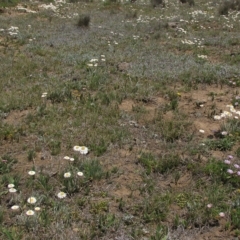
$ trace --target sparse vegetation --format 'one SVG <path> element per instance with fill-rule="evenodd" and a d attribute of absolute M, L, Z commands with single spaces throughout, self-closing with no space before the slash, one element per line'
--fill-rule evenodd
<path fill-rule="evenodd" d="M 111 0 L 103 1 L 81 0 L 56 1 L 52 0 L 30 1 L 15 1 L 4 0 L 0 4 L 0 72 L 0 239 L 93 239 L 125 239 L 175 240 L 215 238 L 232 239 L 240 236 L 240 205 L 240 91 L 239 49 L 240 27 L 239 0 L 222 3 L 199 0 L 195 5 L 193 0 L 154 1 L 125 1 Z"/>

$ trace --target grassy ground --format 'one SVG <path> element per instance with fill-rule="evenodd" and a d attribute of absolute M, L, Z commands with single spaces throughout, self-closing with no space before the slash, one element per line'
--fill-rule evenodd
<path fill-rule="evenodd" d="M 18 1 L 4 1 L 0 8 L 0 73 L 0 224 L 0 239 L 124 239 L 158 240 L 201 239 L 239 239 L 240 235 L 240 124 L 239 119 L 240 87 L 240 16 L 238 11 L 229 11 L 228 15 L 218 15 L 219 1 L 196 0 L 195 6 L 174 1 L 165 1 L 165 6 L 152 7 L 149 2 L 121 3 L 108 1 L 53 3 L 54 9 L 45 9 L 49 1 L 23 2 L 21 8 L 12 7 Z M 77 146 L 85 146 L 85 151 L 80 152 Z"/>

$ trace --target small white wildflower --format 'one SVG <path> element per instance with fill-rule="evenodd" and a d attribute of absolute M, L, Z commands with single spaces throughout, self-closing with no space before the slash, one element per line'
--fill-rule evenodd
<path fill-rule="evenodd" d="M 214 120 L 221 120 L 221 116 L 215 115 L 214 118 Z"/>
<path fill-rule="evenodd" d="M 37 173 L 36 172 L 32 170 L 27 173 L 31 176 L 33 176 Z"/>
<path fill-rule="evenodd" d="M 35 207 L 34 210 L 36 211 L 40 211 L 42 209 L 39 207 Z"/>
<path fill-rule="evenodd" d="M 75 159 L 73 158 L 69 158 L 69 159 L 72 163 Z"/>
<path fill-rule="evenodd" d="M 35 197 L 31 197 L 27 199 L 27 202 L 31 204 L 35 204 L 37 200 Z"/>
<path fill-rule="evenodd" d="M 213 204 L 209 203 L 211 204 L 207 204 L 208 209 L 209 208 L 212 208 Z"/>
<path fill-rule="evenodd" d="M 199 131 L 200 133 L 204 133 L 205 131 L 201 129 Z"/>
<path fill-rule="evenodd" d="M 10 193 L 14 193 L 18 191 L 14 188 L 10 188 L 9 191 Z"/>
<path fill-rule="evenodd" d="M 64 156 L 64 158 L 62 159 L 68 160 L 71 158 L 68 156 Z"/>
<path fill-rule="evenodd" d="M 88 148 L 84 146 L 81 146 L 79 151 L 81 152 L 79 153 L 86 155 L 88 152 Z"/>
<path fill-rule="evenodd" d="M 229 133 L 227 131 L 223 131 L 220 133 L 224 136 L 225 136 Z"/>
<path fill-rule="evenodd" d="M 225 118 L 228 117 L 232 117 L 232 113 L 231 113 L 227 111 L 223 111 L 223 113 L 221 113 L 221 117 Z"/>
<path fill-rule="evenodd" d="M 19 208 L 19 206 L 18 205 L 14 205 L 10 208 L 13 210 L 18 210 Z"/>
<path fill-rule="evenodd" d="M 84 175 L 83 172 L 77 172 L 77 175 L 81 177 Z"/>
<path fill-rule="evenodd" d="M 93 59 L 91 59 L 90 62 L 97 62 L 99 60 L 95 58 Z"/>
<path fill-rule="evenodd" d="M 198 58 L 204 59 L 207 59 L 207 56 L 205 55 L 198 55 L 197 54 Z"/>
<path fill-rule="evenodd" d="M 14 188 L 16 186 L 13 184 L 8 184 L 8 188 L 11 189 L 9 188 Z"/>
<path fill-rule="evenodd" d="M 64 178 L 70 178 L 71 177 L 71 173 L 70 172 L 66 172 L 65 174 L 64 172 Z"/>
<path fill-rule="evenodd" d="M 29 210 L 25 213 L 27 214 L 25 215 L 32 216 L 36 213 L 32 210 Z"/>
<path fill-rule="evenodd" d="M 74 146 L 73 149 L 75 151 L 80 151 L 80 148 L 82 147 L 78 146 Z"/>
<path fill-rule="evenodd" d="M 42 93 L 41 97 L 44 98 L 47 96 L 47 92 L 43 92 L 45 93 Z"/>
<path fill-rule="evenodd" d="M 66 197 L 66 193 L 62 192 L 60 192 L 57 194 L 58 198 L 62 199 Z"/>
<path fill-rule="evenodd" d="M 225 217 L 225 213 L 224 212 L 220 212 L 219 215 L 221 217 Z"/>

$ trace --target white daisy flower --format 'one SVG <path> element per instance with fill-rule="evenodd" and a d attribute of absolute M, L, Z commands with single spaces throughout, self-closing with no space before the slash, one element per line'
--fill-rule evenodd
<path fill-rule="evenodd" d="M 215 119 L 213 120 L 221 120 L 221 116 L 217 115 L 216 114 L 213 118 Z"/>
<path fill-rule="evenodd" d="M 77 175 L 81 177 L 84 175 L 83 172 L 77 172 Z"/>
<path fill-rule="evenodd" d="M 47 92 L 43 92 L 45 93 L 42 93 L 41 97 L 44 98 L 47 96 Z"/>
<path fill-rule="evenodd" d="M 93 59 L 91 59 L 90 62 L 97 62 L 99 60 L 95 58 Z"/>
<path fill-rule="evenodd" d="M 14 188 L 16 186 L 13 184 L 8 184 L 8 188 L 11 189 L 9 188 Z"/>
<path fill-rule="evenodd" d="M 57 195 L 58 198 L 62 199 L 66 197 L 66 193 L 62 192 L 59 192 Z"/>
<path fill-rule="evenodd" d="M 35 207 L 34 210 L 36 211 L 40 211 L 42 209 L 39 207 Z"/>
<path fill-rule="evenodd" d="M 32 216 L 36 213 L 32 210 L 29 210 L 25 213 L 27 214 L 25 215 Z"/>
<path fill-rule="evenodd" d="M 18 210 L 19 208 L 19 206 L 18 205 L 14 205 L 10 208 L 13 210 Z"/>
<path fill-rule="evenodd" d="M 79 153 L 86 155 L 88 152 L 88 148 L 84 146 L 81 146 L 79 151 L 81 152 Z"/>
<path fill-rule="evenodd" d="M 71 173 L 70 172 L 66 172 L 65 174 L 64 172 L 64 178 L 70 178 L 71 177 Z"/>
<path fill-rule="evenodd" d="M 14 188 L 9 188 L 9 192 L 12 193 L 14 193 L 18 191 Z"/>
<path fill-rule="evenodd" d="M 225 213 L 224 212 L 220 212 L 219 215 L 221 217 L 225 217 Z"/>
<path fill-rule="evenodd" d="M 35 197 L 31 197 L 27 199 L 27 202 L 31 204 L 35 204 L 37 200 Z"/>
<path fill-rule="evenodd" d="M 31 176 L 33 176 L 37 173 L 36 172 L 32 170 L 27 173 Z"/>
<path fill-rule="evenodd" d="M 73 149 L 75 151 L 80 151 L 80 148 L 82 147 L 78 146 L 74 146 Z"/>

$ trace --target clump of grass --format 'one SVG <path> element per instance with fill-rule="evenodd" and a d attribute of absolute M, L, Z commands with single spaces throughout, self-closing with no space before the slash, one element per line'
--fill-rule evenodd
<path fill-rule="evenodd" d="M 90 21 L 90 16 L 88 15 L 80 15 L 77 23 L 77 26 L 81 28 L 85 28 L 89 27 Z"/>
<path fill-rule="evenodd" d="M 135 10 L 127 10 L 126 15 L 125 13 L 125 18 L 130 19 L 137 18 L 137 11 Z"/>
<path fill-rule="evenodd" d="M 155 7 L 160 6 L 164 7 L 165 6 L 165 2 L 162 0 L 151 0 L 150 2 L 151 6 L 155 8 Z"/>
<path fill-rule="evenodd" d="M 142 203 L 138 204 L 135 208 L 135 211 L 138 212 L 140 211 L 142 214 L 142 220 L 146 223 L 157 223 L 164 220 L 166 218 L 168 211 L 169 206 L 168 203 L 165 198 L 167 197 L 163 195 L 158 195 L 147 199 L 144 199 Z"/>
<path fill-rule="evenodd" d="M 235 174 L 231 173 L 228 172 L 230 168 L 230 165 L 227 164 L 222 161 L 219 161 L 215 159 L 210 159 L 207 163 L 204 169 L 205 173 L 210 176 L 211 176 L 211 181 L 213 182 L 217 182 L 223 184 L 229 184 L 233 186 L 234 187 L 239 187 L 240 181 L 239 176 Z"/>
<path fill-rule="evenodd" d="M 108 202 L 104 201 L 100 201 L 102 202 L 96 203 L 91 204 L 91 213 L 98 214 L 102 213 L 103 212 L 108 212 L 109 208 L 109 206 Z"/>
<path fill-rule="evenodd" d="M 92 229 L 92 233 L 91 238 L 92 239 L 97 236 L 99 237 L 104 236 L 104 234 L 108 231 L 116 231 L 116 228 L 117 230 L 119 226 L 119 222 L 115 215 L 110 213 L 99 213 L 101 214 L 97 214 L 95 220 L 92 224 L 91 231 Z"/>
<path fill-rule="evenodd" d="M 52 186 L 51 184 L 50 186 L 50 176 L 42 174 L 40 174 L 37 180 L 37 187 L 41 189 L 43 189 L 47 192 L 51 191 L 53 187 Z"/>
<path fill-rule="evenodd" d="M 36 152 L 32 149 L 28 151 L 28 157 L 27 155 L 28 161 L 31 161 L 29 162 L 33 161 L 36 156 Z"/>
<path fill-rule="evenodd" d="M 161 156 L 158 158 L 154 156 L 150 153 L 142 153 L 139 158 L 139 162 L 145 167 L 147 175 L 148 174 L 150 174 L 152 172 L 157 172 L 163 174 L 177 167 L 181 164 L 181 160 L 179 156 L 177 155 L 172 154 L 168 154 L 164 156 Z"/>
<path fill-rule="evenodd" d="M 219 6 L 218 13 L 221 15 L 228 15 L 229 11 L 229 10 L 233 10 L 240 11 L 240 0 L 232 0 L 228 1 L 229 0 L 225 1 Z"/>
<path fill-rule="evenodd" d="M 105 1 L 104 2 L 104 6 L 108 6 L 113 5 L 118 6 L 119 5 L 119 1 L 117 0 L 107 0 Z"/>
<path fill-rule="evenodd" d="M 89 2 L 93 2 L 93 0 L 69 0 L 70 3 L 74 3 L 83 2 L 88 3 Z"/>
<path fill-rule="evenodd" d="M 225 1 L 225 2 L 220 5 L 218 11 L 219 15 L 228 15 L 229 10 L 229 6 L 228 2 Z"/>
<path fill-rule="evenodd" d="M 188 2 L 190 6 L 194 6 L 195 5 L 195 1 L 193 0 L 188 0 Z"/>
<path fill-rule="evenodd" d="M 12 125 L 8 124 L 0 124 L 0 140 L 4 140 L 11 141 L 16 138 L 16 134 L 17 132 L 16 128 Z"/>
<path fill-rule="evenodd" d="M 191 123 L 179 114 L 175 114 L 177 119 L 165 120 L 160 112 L 157 116 L 154 120 L 159 131 L 163 139 L 168 142 L 173 142 L 179 139 L 185 139 L 183 140 L 188 141 L 191 139 L 191 135 L 186 134 L 187 131 L 191 124 Z M 175 99 L 171 101 L 170 108 L 175 109 L 177 106 L 177 102 Z"/>
<path fill-rule="evenodd" d="M 69 88 L 65 87 L 63 87 L 63 89 L 59 90 L 61 89 L 54 90 L 56 91 L 51 92 L 47 98 L 47 99 L 51 100 L 52 103 L 60 103 L 68 100 L 72 98 L 72 94 Z M 43 110 L 45 110 L 44 107 Z"/>
<path fill-rule="evenodd" d="M 0 160 L 0 174 L 9 173 L 12 169 L 13 164 L 17 163 L 17 160 L 8 155 L 5 155 L 1 157 Z"/>
<path fill-rule="evenodd" d="M 193 0 L 180 0 L 180 2 L 184 4 L 184 3 L 188 3 L 190 6 L 194 6 L 195 5 L 195 1 Z"/>
<path fill-rule="evenodd" d="M 61 141 L 59 141 L 51 139 L 51 141 L 49 143 L 49 147 L 51 150 L 51 154 L 55 156 L 56 155 L 58 155 L 61 151 Z"/>
<path fill-rule="evenodd" d="M 17 0 L 1 0 L 0 5 L 0 7 L 13 7 L 17 5 L 19 1 Z"/>
<path fill-rule="evenodd" d="M 101 165 L 99 161 L 100 160 L 94 159 L 92 160 L 87 160 L 86 162 L 82 163 L 78 166 L 78 169 L 83 172 L 84 172 L 85 179 L 88 181 L 88 180 L 92 181 L 93 180 L 99 180 L 103 178 L 106 174 Z"/>
<path fill-rule="evenodd" d="M 17 240 L 22 238 L 23 236 L 23 235 L 22 231 L 19 231 L 17 230 L 13 227 L 2 227 L 0 230 L 0 231 L 6 239 L 15 239 Z"/>
<path fill-rule="evenodd" d="M 212 140 L 208 140 L 204 143 L 209 147 L 210 150 L 217 150 L 224 151 L 231 150 L 235 143 L 234 139 L 230 137 L 227 137 L 227 138 Z"/>

